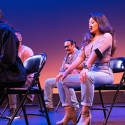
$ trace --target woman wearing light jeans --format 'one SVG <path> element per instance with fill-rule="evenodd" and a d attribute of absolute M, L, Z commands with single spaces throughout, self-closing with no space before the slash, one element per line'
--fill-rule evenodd
<path fill-rule="evenodd" d="M 62 120 L 56 123 L 58 125 L 66 125 L 71 119 L 74 125 L 75 123 L 76 125 L 76 113 L 72 105 L 71 100 L 71 96 L 69 92 L 69 88 L 80 88 L 81 86 L 81 100 L 82 100 L 81 104 L 83 105 L 82 110 L 82 114 L 80 119 L 77 125 L 90 125 L 92 116 L 90 114 L 90 107 L 91 107 L 93 103 L 94 93 L 94 85 L 98 84 L 99 85 L 108 84 L 112 84 L 114 79 L 112 71 L 109 66 L 110 59 L 111 57 L 114 53 L 116 48 L 116 44 L 114 38 L 114 32 L 107 19 L 102 13 L 93 13 L 95 14 L 90 14 L 89 25 L 89 31 L 85 36 L 83 41 L 83 45 L 80 53 L 76 59 L 72 64 L 66 71 L 56 78 L 59 94 L 62 104 L 62 106 L 64 106 L 66 114 Z M 81 62 L 84 62 L 84 67 L 79 76 L 76 74 L 68 75 L 68 73 L 78 66 Z"/>

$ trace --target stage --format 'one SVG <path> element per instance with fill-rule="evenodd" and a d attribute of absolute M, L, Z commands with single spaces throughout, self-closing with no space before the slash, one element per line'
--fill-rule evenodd
<path fill-rule="evenodd" d="M 106 125 L 125 125 L 125 113 L 124 108 L 118 108 L 114 107 L 111 114 L 109 118 L 108 124 Z M 64 115 L 64 110 L 61 105 L 58 110 L 56 111 L 58 112 L 52 111 L 54 112 L 49 112 L 50 122 L 51 120 L 51 125 L 56 125 L 56 122 L 62 119 Z M 103 113 L 102 111 L 93 110 L 92 112 L 91 110 L 92 118 L 92 124 L 90 125 L 103 125 L 104 118 Z M 29 124 L 30 125 L 47 125 L 46 119 L 44 117 L 38 116 L 28 116 Z M 13 121 L 12 124 L 13 125 L 25 125 L 24 116 L 23 118 L 23 114 L 22 112 L 20 118 Z M 36 107 L 27 107 L 27 112 L 31 112 L 33 113 L 38 112 L 39 114 L 39 109 Z M 1 119 L 0 120 L 0 125 L 5 125 L 7 124 L 7 120 Z M 94 105 L 94 107 L 97 107 L 101 105 L 99 105 Z M 70 125 L 73 123 L 69 122 L 69 125 Z M 124 105 L 122 104 L 116 104 L 119 105 Z M 4 114 L 7 115 L 7 112 Z M 0 110 L 1 112 L 1 107 Z"/>
<path fill-rule="evenodd" d="M 107 125 L 125 125 L 125 107 L 114 107 L 109 118 Z M 54 111 L 48 113 L 50 118 L 51 124 L 52 125 L 56 125 L 56 122 L 62 119 L 64 115 L 64 110 L 61 104 L 56 112 Z M 90 125 L 103 125 L 104 119 L 103 111 L 95 110 L 91 110 L 92 118 L 92 124 Z M 28 116 L 29 125 L 47 125 L 47 122 L 45 118 L 40 116 Z M 23 118 L 23 113 L 21 113 L 20 118 L 13 121 L 12 124 L 13 125 L 25 125 L 24 116 Z M 125 105 L 124 101 L 125 97 L 121 95 L 123 95 L 123 92 L 120 92 L 120 94 L 115 105 L 120 106 L 125 106 Z M 27 113 L 40 113 L 39 110 L 40 109 L 36 106 L 27 106 L 26 109 L 27 109 Z M 110 99 L 110 103 L 111 102 L 112 97 L 113 93 L 103 93 L 104 95 L 104 101 L 108 102 L 109 102 Z M 95 97 L 93 108 L 102 106 L 98 103 L 96 102 L 99 102 L 98 95 L 98 93 L 95 93 Z M 7 124 L 7 120 L 1 119 L 0 120 L 0 125 L 5 125 Z M 57 101 L 53 101 L 55 102 L 55 109 L 58 101 L 58 95 L 54 95 L 54 99 L 56 98 Z M 8 108 L 4 115 L 5 117 L 8 113 L 9 108 Z M 34 104 L 37 103 L 37 98 L 35 98 L 34 103 Z M 106 106 L 111 104 L 109 103 L 105 103 L 105 107 Z M 2 111 L 3 107 L 1 107 L 0 109 L 0 113 Z M 79 99 L 79 95 L 77 92 L 77 96 Z M 70 122 L 69 122 L 69 125 L 73 124 Z M 79 115 L 79 112 L 76 113 Z M 117 102 L 120 101 L 121 99 L 121 102 Z M 108 109 L 110 108 L 108 107 L 107 107 Z M 107 101 L 106 100 L 107 97 Z M 108 96 L 109 95 L 111 96 Z"/>

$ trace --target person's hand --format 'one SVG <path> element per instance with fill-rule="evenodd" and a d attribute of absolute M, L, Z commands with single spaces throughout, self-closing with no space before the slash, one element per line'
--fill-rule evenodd
<path fill-rule="evenodd" d="M 65 64 L 64 67 L 66 69 L 71 65 L 69 64 Z"/>
<path fill-rule="evenodd" d="M 86 82 L 88 69 L 83 69 L 80 73 L 79 77 L 81 82 L 83 83 Z"/>
<path fill-rule="evenodd" d="M 64 72 L 60 72 L 56 77 L 56 82 L 60 81 L 59 80 L 59 79 L 62 80 L 68 75 Z"/>

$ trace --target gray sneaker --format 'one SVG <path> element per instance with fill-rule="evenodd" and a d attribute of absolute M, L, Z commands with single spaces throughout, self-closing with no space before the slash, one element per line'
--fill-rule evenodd
<path fill-rule="evenodd" d="M 11 118 L 13 115 L 16 109 L 15 108 L 11 108 L 13 109 L 10 109 L 8 116 L 6 116 L 7 118 Z M 18 114 L 13 118 L 16 119 L 20 118 L 20 116 Z"/>

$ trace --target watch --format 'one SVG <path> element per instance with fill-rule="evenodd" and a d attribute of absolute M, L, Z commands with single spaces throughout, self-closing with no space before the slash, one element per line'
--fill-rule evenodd
<path fill-rule="evenodd" d="M 87 65 L 85 64 L 84 63 L 83 68 L 88 69 L 89 69 Z"/>

